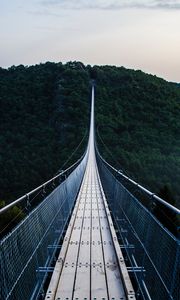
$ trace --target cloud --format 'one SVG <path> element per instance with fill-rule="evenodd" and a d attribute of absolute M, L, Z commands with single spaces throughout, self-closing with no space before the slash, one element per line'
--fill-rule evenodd
<path fill-rule="evenodd" d="M 59 31 L 59 28 L 46 26 L 35 26 L 35 29 L 42 31 L 51 32 Z"/>
<path fill-rule="evenodd" d="M 94 1 L 90 0 L 41 0 L 41 4 L 45 6 L 57 6 L 63 9 L 97 9 L 114 10 L 126 8 L 152 8 L 156 9 L 160 8 L 169 9 L 180 9 L 180 0 L 98 0 Z"/>
<path fill-rule="evenodd" d="M 27 13 L 31 15 L 38 16 L 38 17 L 41 16 L 46 16 L 59 17 L 57 18 L 62 17 L 62 14 L 57 13 L 52 11 L 46 10 L 33 10 L 35 11 L 31 10 L 33 11 L 27 11 Z"/>

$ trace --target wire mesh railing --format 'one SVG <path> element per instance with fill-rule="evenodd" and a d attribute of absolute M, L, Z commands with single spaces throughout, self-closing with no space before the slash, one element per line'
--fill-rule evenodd
<path fill-rule="evenodd" d="M 72 165 L 71 166 L 64 170 L 59 171 L 56 175 L 31 191 L 24 195 L 7 205 L 0 208 L 0 238 L 2 238 L 11 230 L 24 218 L 41 202 L 63 181 L 68 177 L 68 176 L 76 167 L 82 160 L 84 156 L 84 155 L 79 159 Z"/>
<path fill-rule="evenodd" d="M 99 168 L 100 175 L 113 217 L 115 225 L 118 231 L 119 237 L 124 247 L 128 259 L 131 265 L 135 267 L 134 275 L 138 284 L 136 295 L 140 295 L 145 299 L 150 299 L 157 300 L 161 299 L 166 300 L 172 299 L 176 300 L 180 299 L 180 286 L 179 282 L 180 270 L 180 240 L 171 233 L 167 228 L 162 225 L 156 217 L 152 214 L 151 209 L 147 209 L 138 199 L 138 195 L 136 197 L 125 188 L 123 184 L 116 177 L 119 178 L 118 170 L 116 172 L 116 176 L 112 174 L 112 168 L 110 171 L 110 166 L 97 155 L 97 159 Z M 179 216 L 179 211 L 175 208 L 173 213 Z"/>
<path fill-rule="evenodd" d="M 36 299 L 38 294 L 47 275 L 52 259 L 52 251 L 48 251 L 49 246 L 57 246 L 63 234 L 65 225 L 69 217 L 81 183 L 86 164 L 87 155 L 85 155 L 83 159 L 70 175 L 32 211 L 29 214 L 24 220 L 19 223 L 17 227 L 5 237 L 1 240 L 0 245 L 1 249 L 0 256 L 1 269 L 0 270 L 0 299 L 4 300 L 7 299 L 13 300 L 28 299 Z"/>

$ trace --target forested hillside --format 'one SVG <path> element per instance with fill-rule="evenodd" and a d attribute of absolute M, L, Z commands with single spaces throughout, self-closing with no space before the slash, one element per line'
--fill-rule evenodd
<path fill-rule="evenodd" d="M 104 66 L 104 67 L 94 67 L 94 74 L 97 84 L 96 123 L 99 135 L 98 140 L 105 158 L 118 168 L 122 170 L 132 178 L 167 200 L 173 204 L 180 206 L 180 188 L 179 184 L 180 174 L 180 85 L 167 82 L 155 76 L 148 75 L 140 71 L 134 71 L 123 68 Z"/>
<path fill-rule="evenodd" d="M 0 69 L 0 108 L 1 112 L 0 127 L 0 187 L 0 201 L 10 201 L 30 190 L 55 174 L 61 167 L 81 141 L 86 133 L 86 137 L 76 153 L 68 163 L 72 163 L 82 154 L 87 138 L 87 132 L 89 116 L 90 81 L 93 77 L 96 82 L 96 99 L 95 108 L 98 145 L 105 158 L 117 168 L 123 169 L 125 173 L 150 189 L 178 205 L 180 188 L 177 181 L 180 176 L 180 141 L 179 137 L 180 127 L 180 89 L 179 85 L 167 82 L 154 76 L 148 75 L 142 72 L 107 66 L 85 66 L 80 62 L 63 64 L 59 63 L 47 63 L 29 67 L 19 66 L 6 69 Z"/>
<path fill-rule="evenodd" d="M 62 166 L 87 132 L 89 108 L 88 98 L 89 96 L 89 76 L 87 71 L 82 69 L 81 64 L 74 66 L 69 63 L 64 66 L 60 63 L 47 63 L 29 67 L 20 66 L 16 67 L 12 67 L 8 70 L 0 69 L 0 130 L 1 134 L 0 139 L 0 201 L 10 201 L 34 188 L 53 176 Z M 77 153 L 75 159 L 81 155 L 82 147 Z"/>

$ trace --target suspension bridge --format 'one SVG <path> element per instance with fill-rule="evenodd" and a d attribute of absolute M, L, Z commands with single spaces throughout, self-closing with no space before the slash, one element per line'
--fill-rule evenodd
<path fill-rule="evenodd" d="M 53 185 L 53 189 L 37 207 L 33 208 L 23 220 L 1 240 L 0 260 L 1 264 L 0 275 L 0 298 L 14 300 L 32 300 L 36 299 L 57 300 L 124 300 L 142 299 L 153 300 L 180 299 L 180 240 L 165 227 L 159 221 L 154 215 L 151 208 L 157 203 L 169 210 L 177 219 L 180 214 L 180 210 L 169 204 L 108 164 L 100 155 L 95 145 L 94 120 L 94 86 L 92 86 L 91 115 L 88 144 L 84 155 L 72 166 L 54 177 L 45 183 L 0 210 L 1 217 L 7 211 L 16 204 L 24 202 L 28 205 L 32 196 L 39 191 L 44 190 L 48 185 Z M 150 207 L 145 207 L 138 198 L 132 193 L 132 189 L 140 191 L 149 199 Z M 127 188 L 128 184 L 131 188 Z"/>

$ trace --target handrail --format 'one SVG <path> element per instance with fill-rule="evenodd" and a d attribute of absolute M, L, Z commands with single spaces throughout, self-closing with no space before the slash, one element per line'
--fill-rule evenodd
<path fill-rule="evenodd" d="M 45 188 L 48 184 L 52 182 L 56 179 L 64 174 L 65 174 L 70 170 L 76 166 L 84 157 L 86 153 L 86 150 L 83 155 L 72 165 L 66 169 L 67 170 L 62 171 L 55 176 L 39 186 L 22 196 L 9 204 L 0 209 L 0 215 L 8 210 L 15 205 L 19 203 L 25 199 L 28 199 L 30 195 L 31 195 L 38 191 L 42 188 Z"/>
<path fill-rule="evenodd" d="M 96 145 L 96 150 L 98 155 L 103 162 L 110 168 L 128 181 L 137 187 L 148 195 L 152 198 L 156 200 L 165 206 L 170 209 L 175 213 L 179 215 L 180 215 L 180 209 L 179 209 L 175 207 L 158 196 L 154 193 L 150 192 L 150 191 L 139 184 L 135 181 L 130 178 L 122 173 L 123 172 L 119 171 L 112 166 L 102 157 L 97 148 L 97 146 Z"/>

